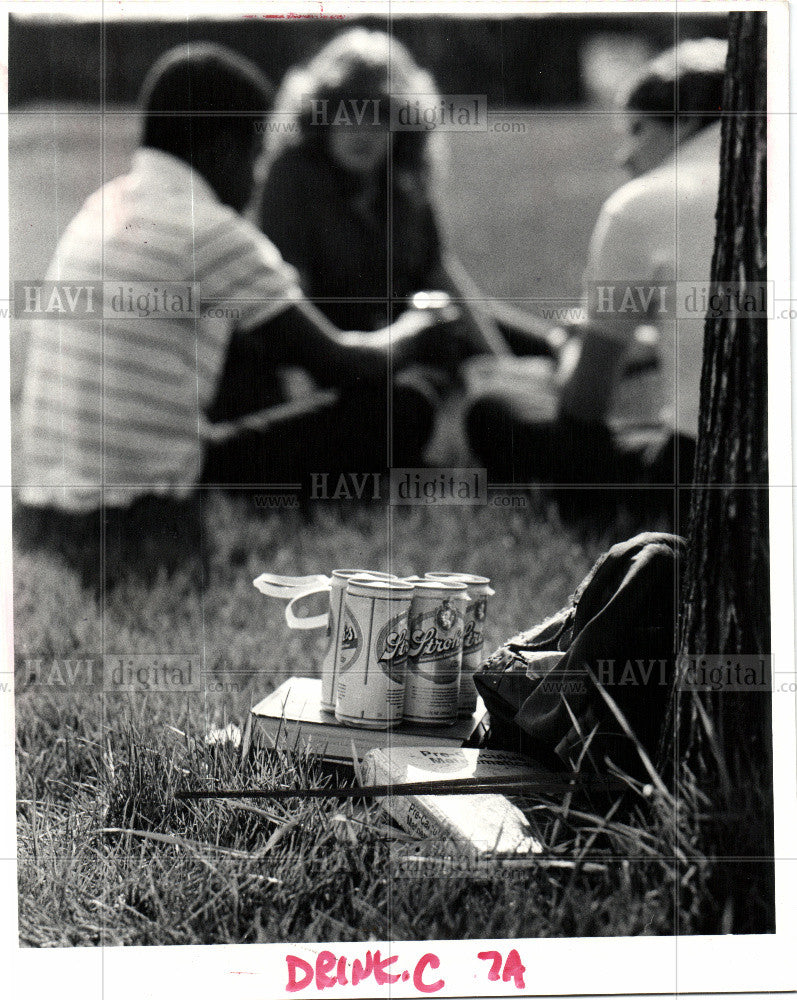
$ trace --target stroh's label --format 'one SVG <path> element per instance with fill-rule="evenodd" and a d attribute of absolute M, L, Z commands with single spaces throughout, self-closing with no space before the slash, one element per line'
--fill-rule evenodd
<path fill-rule="evenodd" d="M 466 621 L 463 639 L 463 655 L 482 650 L 484 640 L 482 628 L 486 617 L 487 597 L 482 597 L 469 604 L 466 613 Z"/>
<path fill-rule="evenodd" d="M 404 681 L 409 646 L 407 620 L 407 613 L 405 611 L 390 620 L 380 631 L 376 639 L 375 650 L 377 662 L 386 674 L 398 683 Z"/>
<path fill-rule="evenodd" d="M 462 662 L 458 706 L 458 715 L 463 716 L 472 715 L 477 705 L 478 695 L 473 678 L 474 673 L 480 668 L 483 660 L 484 630 L 488 607 L 488 599 L 495 594 L 488 577 L 467 573 L 445 572 L 438 571 L 425 574 L 427 579 L 448 582 L 456 581 L 466 585 L 471 598 L 466 608 L 463 639 Z"/>
<path fill-rule="evenodd" d="M 362 651 L 362 632 L 358 623 L 351 613 L 350 609 L 344 603 L 342 611 L 342 617 L 341 634 L 338 655 L 338 671 L 346 671 L 355 665 Z"/>
<path fill-rule="evenodd" d="M 419 587 L 411 609 L 407 676 L 404 712 L 406 721 L 421 723 L 437 723 L 452 724 L 456 721 L 464 634 L 464 609 L 467 598 L 464 586 L 458 590 L 450 586 L 450 593 L 439 593 L 442 589 Z"/>
<path fill-rule="evenodd" d="M 354 726 L 385 729 L 401 721 L 403 710 L 408 642 L 408 615 L 413 592 L 412 584 L 402 582 L 352 581 L 348 585 L 343 606 L 344 638 L 341 647 L 341 666 L 337 684 L 335 714 L 338 720 Z"/>
<path fill-rule="evenodd" d="M 463 618 L 446 598 L 439 608 L 414 617 L 411 622 L 408 656 L 414 661 L 413 669 L 424 673 L 435 683 L 447 683 L 446 671 L 440 668 L 438 661 L 447 661 L 454 671 L 458 671 L 458 656 L 461 652 L 463 643 Z M 423 670 L 426 663 L 436 663 L 435 668 Z"/>
<path fill-rule="evenodd" d="M 471 715 L 476 709 L 478 695 L 473 679 L 473 674 L 480 668 L 483 658 L 484 635 L 483 630 L 486 618 L 488 598 L 486 594 L 482 594 L 468 604 L 465 615 L 465 625 L 463 639 L 462 665 L 458 703 L 458 715 L 463 716 Z M 467 584 L 472 591 L 478 589 L 478 585 Z"/>

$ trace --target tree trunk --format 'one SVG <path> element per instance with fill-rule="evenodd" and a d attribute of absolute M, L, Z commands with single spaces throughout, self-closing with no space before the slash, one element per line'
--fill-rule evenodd
<path fill-rule="evenodd" d="M 732 313 L 706 320 L 696 472 L 689 528 L 689 556 L 683 593 L 681 651 L 688 657 L 770 654 L 770 632 L 767 421 L 767 320 Z M 771 695 L 767 690 L 687 692 L 680 687 L 676 696 L 675 763 L 682 777 L 689 772 L 712 801 L 716 818 L 702 845 L 707 854 L 745 859 L 716 863 L 710 900 L 704 900 L 702 929 L 759 932 L 774 929 L 774 864 L 759 860 L 773 855 Z M 712 282 L 716 287 L 732 283 L 748 290 L 766 279 L 766 14 L 749 12 L 730 14 L 730 38 L 723 107 L 721 174 Z"/>

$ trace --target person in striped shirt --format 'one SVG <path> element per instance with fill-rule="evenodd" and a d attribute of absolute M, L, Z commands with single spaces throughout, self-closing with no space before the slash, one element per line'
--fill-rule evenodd
<path fill-rule="evenodd" d="M 130 172 L 107 183 L 90 196 L 61 237 L 44 283 L 25 291 L 33 320 L 20 412 L 22 450 L 20 499 L 26 506 L 79 513 L 105 508 L 126 509 L 144 497 L 187 498 L 202 480 L 210 484 L 296 481 L 310 472 L 332 468 L 364 470 L 385 468 L 388 412 L 394 420 L 395 437 L 407 445 L 401 458 L 417 458 L 431 427 L 431 415 L 423 422 L 424 400 L 412 393 L 387 405 L 392 370 L 451 349 L 451 330 L 417 311 L 376 333 L 341 332 L 302 296 L 296 273 L 266 236 L 241 215 L 252 194 L 261 138 L 257 127 L 271 102 L 270 85 L 253 64 L 219 45 L 191 44 L 168 52 L 152 68 L 142 88 L 143 130 Z M 273 399 L 274 371 L 281 365 L 302 365 L 324 386 L 358 388 L 287 415 L 266 431 L 243 431 L 224 443 L 208 446 L 213 420 L 229 421 L 267 406 Z M 411 415 L 416 440 L 409 441 L 400 424 L 402 413 Z"/>

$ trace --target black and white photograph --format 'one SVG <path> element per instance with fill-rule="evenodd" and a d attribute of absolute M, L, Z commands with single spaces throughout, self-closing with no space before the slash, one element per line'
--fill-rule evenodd
<path fill-rule="evenodd" d="M 219 2 L 31 0 L 3 6 L 8 254 L 0 316 L 8 334 L 0 369 L 0 539 L 3 946 L 15 996 L 280 998 L 696 995 L 795 993 L 797 772 L 791 373 L 789 11 L 788 3 L 309 0 Z"/>

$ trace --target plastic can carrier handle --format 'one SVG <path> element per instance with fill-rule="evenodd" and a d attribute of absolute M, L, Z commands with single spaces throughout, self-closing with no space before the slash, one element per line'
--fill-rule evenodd
<path fill-rule="evenodd" d="M 308 597 L 321 593 L 329 593 L 331 588 L 331 582 L 327 578 L 325 582 L 309 586 L 294 595 L 285 607 L 285 620 L 291 630 L 311 630 L 328 629 L 330 624 L 330 615 L 328 611 L 316 616 L 300 617 L 295 614 L 294 607 L 297 603 Z"/>
<path fill-rule="evenodd" d="M 254 587 L 267 596 L 288 600 L 313 587 L 329 586 L 331 579 L 324 575 L 310 575 L 299 577 L 284 576 L 267 573 L 263 573 L 253 581 Z"/>

